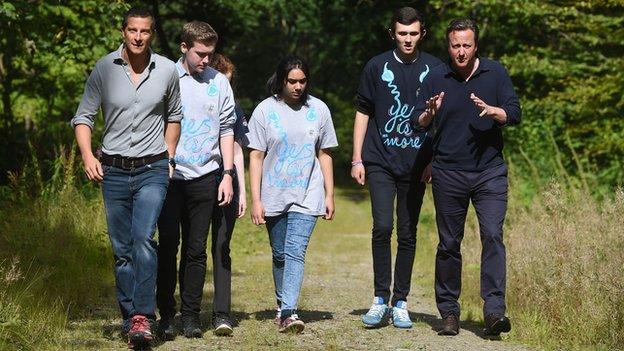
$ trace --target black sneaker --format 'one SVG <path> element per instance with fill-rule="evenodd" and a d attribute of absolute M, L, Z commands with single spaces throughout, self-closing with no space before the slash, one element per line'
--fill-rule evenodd
<path fill-rule="evenodd" d="M 198 316 L 182 316 L 182 329 L 185 337 L 190 338 L 200 338 L 204 335 L 201 329 L 201 324 Z"/>
<path fill-rule="evenodd" d="M 161 338 L 166 341 L 173 341 L 177 334 L 175 327 L 174 320 L 174 316 L 162 316 L 158 324 L 158 333 Z"/>
<path fill-rule="evenodd" d="M 214 317 L 212 322 L 214 329 L 214 334 L 218 336 L 228 336 L 232 335 L 233 332 L 232 323 L 229 317 L 224 317 L 216 316 L 218 317 Z"/>

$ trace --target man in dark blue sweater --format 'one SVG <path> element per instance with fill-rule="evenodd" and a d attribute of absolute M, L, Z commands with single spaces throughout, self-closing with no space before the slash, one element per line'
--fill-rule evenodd
<path fill-rule="evenodd" d="M 503 145 L 502 127 L 520 123 L 521 111 L 519 101 L 505 68 L 500 63 L 477 56 L 478 28 L 473 20 L 459 19 L 451 22 L 446 32 L 450 64 L 440 66 L 433 70 L 423 84 L 414 116 L 418 116 L 414 123 L 433 134 L 433 192 L 440 243 L 437 248 L 435 282 L 436 302 L 444 323 L 440 335 L 456 335 L 459 331 L 459 320 L 460 308 L 458 301 L 461 287 L 461 254 L 460 249 L 468 206 L 472 202 L 478 218 L 482 245 L 481 266 L 481 296 L 484 301 L 485 334 L 497 335 L 511 330 L 511 323 L 505 315 L 506 255 L 503 240 L 503 227 L 507 204 L 507 168 L 502 155 Z"/>
<path fill-rule="evenodd" d="M 378 327 L 391 315 L 393 326 L 400 328 L 408 328 L 412 326 L 406 303 L 409 292 L 416 244 L 416 229 L 425 188 L 421 176 L 431 157 L 431 142 L 425 131 L 420 132 L 413 129 L 410 122 L 415 115 L 414 108 L 423 81 L 433 68 L 442 64 L 440 60 L 418 49 L 418 45 L 425 34 L 424 22 L 419 12 L 409 6 L 395 11 L 388 33 L 397 47 L 371 58 L 363 70 L 357 92 L 357 111 L 354 124 L 354 138 L 351 175 L 362 186 L 368 178 L 373 220 L 372 247 L 374 278 L 374 301 L 369 311 L 362 319 L 365 327 Z M 393 217 L 395 198 L 397 223 L 397 250 L 394 271 L 394 285 L 391 298 L 390 288 L 392 281 L 391 248 L 390 241 L 393 228 Z"/>

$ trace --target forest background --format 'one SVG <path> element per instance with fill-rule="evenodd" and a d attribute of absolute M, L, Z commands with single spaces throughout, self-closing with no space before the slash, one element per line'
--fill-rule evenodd
<path fill-rule="evenodd" d="M 624 178 L 624 126 L 622 122 L 624 103 L 624 1 L 610 0 L 576 1 L 496 0 L 466 1 L 268 0 L 156 1 L 59 0 L 0 1 L 0 262 L 6 285 L 17 280 L 10 277 L 10 272 L 38 272 L 36 238 L 24 243 L 15 230 L 28 214 L 36 217 L 44 204 L 57 206 L 63 194 L 71 190 L 71 201 L 99 202 L 98 188 L 88 183 L 75 162 L 74 134 L 68 123 L 80 101 L 86 77 L 98 59 L 119 46 L 122 14 L 132 5 L 144 5 L 153 11 L 157 20 L 155 51 L 174 60 L 179 56 L 178 36 L 182 24 L 193 19 L 209 22 L 221 36 L 216 50 L 229 56 L 236 65 L 235 94 L 248 115 L 265 96 L 264 84 L 281 57 L 294 52 L 306 58 L 311 66 L 312 93 L 327 102 L 331 110 L 341 146 L 335 154 L 335 170 L 340 186 L 350 188 L 347 165 L 350 160 L 355 93 L 361 70 L 369 58 L 393 47 L 386 31 L 394 8 L 411 5 L 425 13 L 427 33 L 420 49 L 447 60 L 444 31 L 451 18 L 472 17 L 480 26 L 479 54 L 501 61 L 509 72 L 522 103 L 523 119 L 519 126 L 505 129 L 505 153 L 518 210 L 534 214 L 526 218 L 542 219 L 545 225 L 553 224 L 552 214 L 562 216 L 552 229 L 556 233 L 567 230 L 571 223 L 590 222 L 593 215 L 601 225 L 610 222 L 609 226 L 584 233 L 603 247 L 586 246 L 597 266 L 580 268 L 581 276 L 601 280 L 600 272 L 616 267 L 623 262 L 622 245 L 616 224 L 624 215 L 620 188 Z M 607 308 L 587 312 L 610 315 L 615 322 L 598 322 L 593 336 L 573 343 L 586 346 L 600 340 L 607 348 L 621 344 L 624 325 L 624 278 L 617 274 L 603 282 L 616 296 L 603 301 Z M 11 289 L 0 290 L 0 342 L 14 326 L 8 310 Z M 575 232 L 570 238 L 558 239 L 550 249 L 575 251 L 588 243 Z M 59 294 L 59 306 L 80 305 L 81 301 Z M 94 136 L 94 145 L 102 138 L 101 117 Z M 554 270 L 547 273 L 566 280 L 564 273 Z M 589 212 L 576 212 L 582 205 L 591 204 Z M 547 196 L 563 202 L 550 203 Z M 43 283 L 50 276 L 41 272 Z"/>

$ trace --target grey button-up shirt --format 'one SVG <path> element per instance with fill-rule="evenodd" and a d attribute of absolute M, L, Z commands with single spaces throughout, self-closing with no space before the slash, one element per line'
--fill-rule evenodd
<path fill-rule="evenodd" d="M 106 55 L 97 62 L 86 83 L 83 97 L 75 115 L 71 121 L 73 127 L 82 123 L 93 129 L 95 116 L 101 106 L 103 112 L 105 127 L 101 150 L 106 154 L 130 157 L 141 157 L 158 154 L 167 150 L 164 135 L 165 122 L 179 122 L 182 118 L 178 74 L 173 61 L 150 51 L 150 63 L 140 77 L 139 84 L 135 86 L 132 81 L 130 69 L 121 56 L 123 45 L 119 49 Z"/>

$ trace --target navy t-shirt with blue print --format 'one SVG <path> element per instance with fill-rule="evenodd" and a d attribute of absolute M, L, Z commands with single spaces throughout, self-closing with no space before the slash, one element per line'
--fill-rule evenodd
<path fill-rule="evenodd" d="M 357 93 L 357 110 L 370 116 L 362 150 L 362 158 L 365 164 L 377 164 L 397 175 L 405 175 L 411 173 L 414 169 L 417 159 L 427 162 L 431 157 L 431 141 L 426 131 L 414 130 L 410 124 L 422 83 L 432 69 L 443 62 L 437 58 L 424 52 L 420 52 L 417 60 L 411 63 L 402 63 L 394 52 L 390 50 L 374 57 L 367 63 L 362 73 Z"/>

